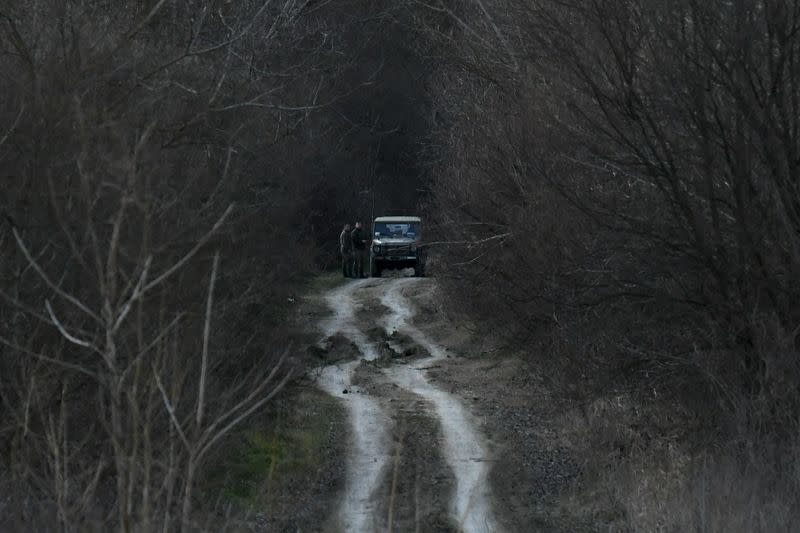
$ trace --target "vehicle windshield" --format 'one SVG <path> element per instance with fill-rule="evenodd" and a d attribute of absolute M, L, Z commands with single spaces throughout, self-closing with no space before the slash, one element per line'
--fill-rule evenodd
<path fill-rule="evenodd" d="M 391 237 L 400 238 L 419 239 L 420 235 L 420 224 L 416 222 L 374 222 L 374 237 Z"/>

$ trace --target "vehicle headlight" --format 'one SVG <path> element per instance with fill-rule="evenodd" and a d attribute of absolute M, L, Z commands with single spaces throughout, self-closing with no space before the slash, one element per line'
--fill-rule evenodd
<path fill-rule="evenodd" d="M 410 248 L 411 252 L 416 252 L 417 250 L 417 246 L 416 244 L 412 244 Z"/>
<path fill-rule="evenodd" d="M 374 253 L 380 253 L 380 245 L 374 245 L 372 249 Z"/>

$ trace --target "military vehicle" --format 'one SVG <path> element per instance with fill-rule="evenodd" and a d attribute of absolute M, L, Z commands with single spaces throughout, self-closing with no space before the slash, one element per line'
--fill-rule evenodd
<path fill-rule="evenodd" d="M 372 228 L 372 244 L 370 250 L 370 276 L 375 277 L 380 277 L 383 271 L 389 269 L 395 270 L 409 268 L 413 268 L 415 276 L 419 277 L 424 276 L 425 266 L 425 252 L 421 242 L 422 221 L 419 217 L 409 216 L 383 216 L 375 218 Z"/>

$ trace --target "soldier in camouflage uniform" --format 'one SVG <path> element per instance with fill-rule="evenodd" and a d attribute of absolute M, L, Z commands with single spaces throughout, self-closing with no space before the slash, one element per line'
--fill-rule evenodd
<path fill-rule="evenodd" d="M 351 234 L 351 226 L 346 223 L 339 237 L 340 251 L 342 259 L 342 272 L 344 277 L 348 278 L 353 277 L 353 250 Z"/>
<path fill-rule="evenodd" d="M 360 222 L 356 222 L 355 228 L 351 233 L 351 238 L 353 250 L 353 277 L 360 278 L 364 277 L 364 263 L 366 262 L 367 250 L 367 237 Z"/>

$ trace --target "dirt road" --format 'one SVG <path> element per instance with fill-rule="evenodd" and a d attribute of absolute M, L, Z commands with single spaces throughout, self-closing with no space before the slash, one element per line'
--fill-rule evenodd
<path fill-rule="evenodd" d="M 449 530 L 477 533 L 501 530 L 494 517 L 488 479 L 491 457 L 477 423 L 458 397 L 432 382 L 426 373 L 449 356 L 444 349 L 413 324 L 415 309 L 403 293 L 404 289 L 424 284 L 425 280 L 406 278 L 402 279 L 372 279 L 353 282 L 331 292 L 326 298 L 334 315 L 320 324 L 326 343 L 333 343 L 338 336 L 341 346 L 330 348 L 353 351 L 348 361 L 324 367 L 318 382 L 321 388 L 344 402 L 350 421 L 351 434 L 344 496 L 336 522 L 344 530 L 352 532 Z M 418 464 L 419 454 L 426 455 L 424 471 Z"/>
<path fill-rule="evenodd" d="M 605 503 L 598 506 L 570 437 L 577 416 L 556 392 L 539 359 L 510 347 L 503 334 L 470 322 L 468 316 L 455 316 L 435 278 L 384 278 L 353 281 L 307 295 L 297 314 L 295 336 L 304 346 L 297 352 L 308 370 L 278 404 L 291 428 L 273 428 L 277 437 L 289 430 L 299 451 L 295 455 L 286 450 L 272 484 L 272 500 L 258 516 L 258 531 L 337 533 L 342 532 L 572 532 L 627 531 L 614 526 L 620 514 Z"/>

